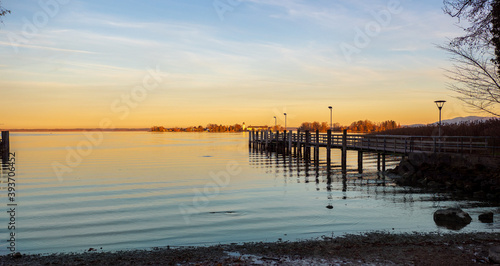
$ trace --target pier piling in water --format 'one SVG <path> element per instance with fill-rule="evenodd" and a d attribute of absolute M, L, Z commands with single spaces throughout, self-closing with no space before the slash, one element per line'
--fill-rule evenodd
<path fill-rule="evenodd" d="M 331 150 L 332 138 L 331 129 L 327 131 L 327 151 L 326 149 L 327 157 L 327 173 L 328 177 L 330 176 L 331 172 Z"/>
<path fill-rule="evenodd" d="M 316 130 L 312 135 L 310 131 L 301 132 L 298 128 L 296 133 L 289 129 L 282 132 L 278 131 L 249 131 L 249 149 L 271 152 L 303 158 L 306 165 L 310 164 L 312 159 L 319 170 L 320 158 L 318 150 L 322 147 L 326 148 L 326 169 L 329 177 L 331 173 L 332 164 L 331 149 L 341 149 L 341 168 L 343 173 L 347 173 L 347 151 L 352 150 L 358 152 L 358 172 L 363 174 L 363 155 L 368 152 L 377 154 L 377 171 L 386 171 L 386 156 L 392 154 L 406 156 L 416 153 L 438 153 L 473 154 L 493 157 L 498 156 L 496 152 L 500 147 L 492 145 L 500 142 L 495 142 L 485 137 L 453 137 L 439 142 L 439 149 L 436 149 L 433 137 L 411 136 L 404 136 L 347 134 L 347 130 L 343 130 L 342 134 L 333 135 L 331 129 L 325 134 L 321 134 Z M 3 157 L 8 157 L 8 132 L 2 132 L 2 153 Z M 314 153 L 311 159 L 311 149 L 314 149 Z"/>
<path fill-rule="evenodd" d="M 9 131 L 2 131 L 1 134 L 1 142 L 0 146 L 2 161 L 6 162 L 9 158 L 10 148 Z"/>
<path fill-rule="evenodd" d="M 342 170 L 345 171 L 347 167 L 347 131 L 346 129 L 345 129 L 343 130 L 342 141 L 342 153 L 341 157 L 342 163 L 341 162 Z"/>
<path fill-rule="evenodd" d="M 361 175 L 363 172 L 363 152 L 364 151 L 360 150 L 358 152 L 358 171 Z"/>

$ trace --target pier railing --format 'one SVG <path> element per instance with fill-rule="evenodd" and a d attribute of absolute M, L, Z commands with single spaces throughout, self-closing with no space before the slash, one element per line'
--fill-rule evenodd
<path fill-rule="evenodd" d="M 297 132 L 299 133 L 262 131 L 263 132 L 255 132 L 250 136 L 251 140 L 268 144 L 278 142 L 282 142 L 284 146 L 288 145 L 290 149 L 298 146 L 313 147 L 318 146 L 320 147 L 343 148 L 350 150 L 371 151 L 376 152 L 400 154 L 405 155 L 414 152 L 422 152 L 445 153 L 468 154 L 487 156 L 500 156 L 500 138 L 481 136 L 476 137 L 456 136 L 419 136 L 385 135 L 341 134 L 331 134 L 331 141 L 328 145 L 328 133 L 308 132 Z"/>

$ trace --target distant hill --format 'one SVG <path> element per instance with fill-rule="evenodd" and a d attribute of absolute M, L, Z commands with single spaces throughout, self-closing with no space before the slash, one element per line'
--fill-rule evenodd
<path fill-rule="evenodd" d="M 465 117 L 456 117 L 451 119 L 443 120 L 442 121 L 443 124 L 454 124 L 466 122 L 477 121 L 486 121 L 494 118 L 496 117 L 488 117 L 472 116 L 469 116 Z M 407 127 L 413 127 L 426 126 L 426 124 L 414 124 L 410 125 L 407 125 Z M 431 123 L 428 125 L 436 124 L 437 126 L 438 122 L 433 122 L 435 123 Z"/>
<path fill-rule="evenodd" d="M 486 121 L 491 119 L 495 117 L 486 117 L 472 116 L 468 116 L 466 117 L 458 117 L 451 119 L 443 120 L 442 123 L 445 124 L 453 124 L 465 122 L 480 121 Z M 435 124 L 439 123 L 437 122 L 433 123 Z"/>

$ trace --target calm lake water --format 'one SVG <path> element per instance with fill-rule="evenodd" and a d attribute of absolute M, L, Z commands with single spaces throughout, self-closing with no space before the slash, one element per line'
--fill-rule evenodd
<path fill-rule="evenodd" d="M 397 187 L 376 171 L 376 156 L 365 154 L 364 175 L 357 174 L 357 153 L 349 153 L 347 175 L 344 179 L 339 169 L 335 169 L 331 184 L 328 183 L 323 164 L 318 167 L 293 158 L 248 151 L 248 134 L 117 132 L 86 136 L 81 132 L 65 133 L 11 133 L 11 149 L 15 154 L 16 167 L 15 172 L 15 231 L 8 230 L 10 205 L 6 183 L 9 170 L 3 167 L 1 172 L 2 214 L 0 218 L 0 254 L 8 254 L 10 233 L 15 232 L 16 252 L 29 253 L 81 252 L 93 248 L 109 251 L 167 246 L 206 245 L 255 241 L 293 240 L 380 230 L 391 232 L 454 232 L 434 225 L 432 213 L 439 208 L 460 206 L 472 215 L 473 222 L 460 231 L 499 231 L 500 223 L 486 224 L 478 222 L 477 215 L 485 211 L 494 211 L 497 221 L 499 209 L 474 202 L 449 200 L 445 195 L 423 193 L 407 188 Z M 340 151 L 334 151 L 332 160 L 337 166 L 340 162 Z M 394 166 L 399 158 L 391 158 L 388 164 Z"/>

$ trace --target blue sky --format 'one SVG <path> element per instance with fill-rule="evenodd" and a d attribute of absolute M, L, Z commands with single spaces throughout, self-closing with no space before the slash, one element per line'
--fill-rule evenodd
<path fill-rule="evenodd" d="M 446 86 L 445 68 L 450 68 L 449 56 L 435 46 L 461 33 L 454 20 L 443 13 L 441 1 L 382 0 L 366 1 L 231 0 L 181 1 L 102 1 L 52 0 L 31 1 L 5 0 L 1 3 L 12 12 L 0 27 L 0 112 L 5 115 L 0 121 L 5 128 L 97 127 L 102 119 L 109 119 L 115 127 L 183 126 L 218 123 L 274 124 L 273 115 L 283 119 L 283 112 L 288 112 L 289 125 L 296 126 L 305 121 L 329 121 L 329 105 L 334 105 L 334 120 L 344 125 L 361 118 L 376 121 L 392 119 L 404 124 L 434 122 L 438 114 L 433 100 L 444 99 L 449 101 L 443 110 L 443 118 L 469 115 Z M 143 89 L 144 79 L 151 80 L 154 89 Z M 148 78 L 154 68 L 156 74 Z"/>

